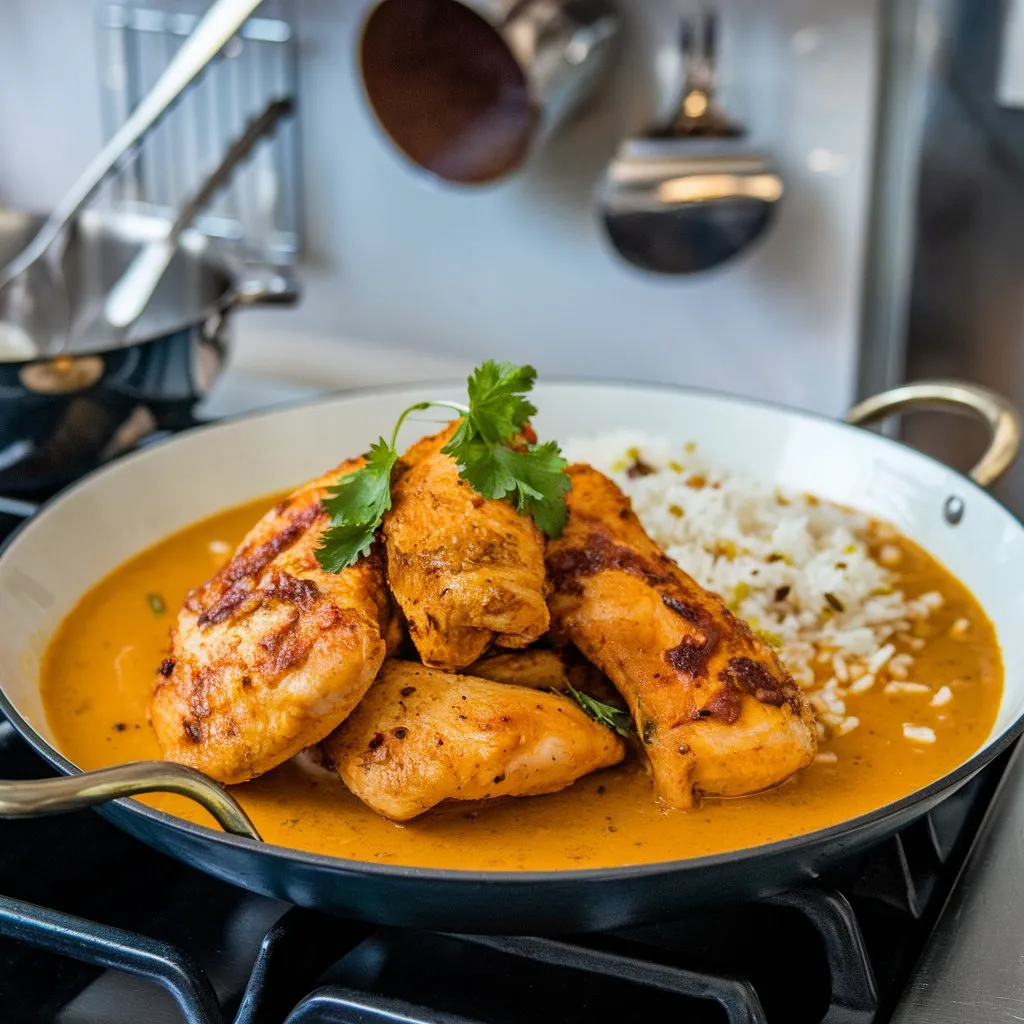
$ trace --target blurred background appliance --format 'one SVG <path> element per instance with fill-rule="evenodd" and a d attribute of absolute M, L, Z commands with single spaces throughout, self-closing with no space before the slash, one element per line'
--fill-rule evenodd
<path fill-rule="evenodd" d="M 889 8 L 883 62 L 872 220 L 868 250 L 859 387 L 863 395 L 906 379 L 936 376 L 961 377 L 994 387 L 1019 402 L 1024 394 L 1024 2 L 1011 0 L 980 4 L 965 0 L 902 0 Z M 902 424 L 903 439 L 955 466 L 968 467 L 984 443 L 972 424 L 923 413 Z M 1019 514 L 1024 514 L 1024 468 L 1017 466 L 998 486 L 995 493 Z"/>
<path fill-rule="evenodd" d="M 287 19 L 262 17 L 252 16 L 198 83 L 184 94 L 173 114 L 150 134 L 129 167 L 112 181 L 105 200 L 111 205 L 156 213 L 175 211 L 195 193 L 235 138 L 273 101 L 298 102 L 297 43 L 293 26 Z M 231 187 L 223 190 L 195 222 L 203 233 L 235 244 L 246 259 L 261 266 L 293 267 L 301 249 L 302 210 L 298 124 L 293 118 L 278 127 L 273 144 L 258 149 L 248 167 L 238 172 Z M 95 20 L 89 40 L 96 47 L 99 93 L 89 98 L 99 103 L 103 138 L 111 136 L 151 88 L 175 52 L 194 29 L 206 5 L 196 5 L 192 11 L 108 4 L 94 6 L 90 14 Z"/>

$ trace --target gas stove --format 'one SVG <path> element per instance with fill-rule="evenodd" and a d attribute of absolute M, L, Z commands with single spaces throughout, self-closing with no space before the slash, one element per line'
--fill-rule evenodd
<path fill-rule="evenodd" d="M 314 912 L 245 892 L 157 853 L 89 811 L 56 818 L 0 822 L 0 1021 L 72 1024 L 338 1022 L 349 1024 L 510 1024 L 529 1018 L 566 1024 L 614 1021 L 674 1017 L 696 1024 L 918 1024 L 1020 1020 L 1013 990 L 1024 992 L 1021 962 L 1010 944 L 1020 918 L 1011 889 L 1019 874 L 1024 817 L 1024 762 L 1012 751 L 905 831 L 817 883 L 758 902 L 717 908 L 656 925 L 590 936 L 465 936 L 384 928 Z M 307 397 L 312 391 L 256 380 L 226 379 L 202 412 L 208 420 Z M 0 719 L 0 778 L 32 778 L 53 773 Z"/>

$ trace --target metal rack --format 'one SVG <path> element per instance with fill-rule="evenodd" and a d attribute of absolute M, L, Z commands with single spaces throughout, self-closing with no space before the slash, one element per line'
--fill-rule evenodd
<path fill-rule="evenodd" d="M 294 27 L 284 18 L 250 18 L 233 42 L 152 133 L 133 160 L 105 191 L 103 202 L 155 214 L 174 209 L 196 189 L 244 126 L 274 99 L 295 98 L 297 90 L 297 48 Z M 302 220 L 298 122 L 294 116 L 279 127 L 274 137 L 263 142 L 195 225 L 203 233 L 236 244 L 245 260 L 278 267 L 294 266 L 300 256 Z M 99 38 L 102 122 L 108 138 L 147 91 L 199 19 L 195 14 L 110 4 L 101 10 Z"/>

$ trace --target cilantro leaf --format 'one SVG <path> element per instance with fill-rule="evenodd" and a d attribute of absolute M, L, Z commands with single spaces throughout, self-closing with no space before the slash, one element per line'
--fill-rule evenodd
<path fill-rule="evenodd" d="M 515 452 L 511 453 L 517 457 L 517 509 L 531 516 L 540 530 L 550 537 L 558 537 L 565 526 L 567 515 L 565 496 L 571 487 L 571 481 L 565 471 L 569 465 L 555 442 L 546 442 L 542 444 L 530 444 L 525 455 Z"/>
<path fill-rule="evenodd" d="M 522 451 L 501 446 L 491 447 L 479 442 L 464 445 L 454 456 L 460 464 L 460 474 L 479 494 L 497 500 L 509 498 L 519 512 L 531 516 L 542 531 L 550 536 L 558 536 L 564 527 L 566 518 L 565 493 L 570 489 L 570 480 L 564 471 L 568 465 L 555 442 L 526 445 Z"/>
<path fill-rule="evenodd" d="M 612 730 L 622 737 L 629 737 L 634 731 L 632 719 L 626 711 L 603 703 L 569 685 L 568 694 L 572 697 L 585 713 L 600 724 Z"/>
<path fill-rule="evenodd" d="M 321 545 L 316 552 L 317 560 L 324 571 L 336 574 L 355 563 L 361 557 L 369 554 L 374 540 L 375 526 L 365 523 L 346 524 L 342 523 L 329 526 L 321 535 Z"/>
<path fill-rule="evenodd" d="M 376 531 L 391 506 L 391 475 L 398 458 L 396 444 L 401 425 L 410 413 L 434 406 L 451 409 L 460 415 L 461 422 L 442 452 L 456 460 L 461 477 L 486 498 L 509 501 L 522 514 L 531 516 L 539 529 L 550 536 L 559 536 L 566 522 L 565 494 L 572 484 L 564 471 L 568 466 L 556 443 L 535 444 L 524 439 L 528 420 L 538 411 L 524 396 L 534 385 L 536 371 L 531 367 L 486 360 L 468 379 L 469 408 L 446 401 L 423 401 L 407 408 L 399 418 L 389 443 L 381 437 L 366 456 L 366 465 L 342 477 L 327 493 L 322 503 L 332 519 L 322 533 L 316 556 L 323 570 L 336 574 L 370 551 Z"/>
<path fill-rule="evenodd" d="M 390 477 L 398 455 L 396 450 L 381 437 L 366 456 L 367 463 L 357 470 L 342 476 L 321 502 L 331 517 L 331 522 L 321 535 L 321 543 L 316 553 L 319 564 L 326 571 L 335 573 L 352 564 L 362 555 L 368 554 L 377 528 L 391 505 Z"/>
<path fill-rule="evenodd" d="M 469 429 L 490 445 L 502 444 L 512 440 L 522 429 L 529 418 L 537 413 L 536 407 L 522 396 L 533 387 L 537 374 L 532 366 L 519 366 L 487 360 L 473 372 L 467 383 L 469 399 L 469 413 L 463 425 L 469 424 Z"/>
<path fill-rule="evenodd" d="M 516 487 L 516 478 L 504 455 L 510 453 L 509 449 L 494 449 L 480 441 L 463 443 L 457 450 L 448 452 L 458 464 L 461 477 L 467 481 L 477 492 L 485 497 L 497 500 L 505 499 Z"/>
<path fill-rule="evenodd" d="M 325 509 L 340 523 L 351 523 L 363 521 L 376 515 L 382 515 L 390 506 L 389 488 L 381 485 L 390 482 L 390 474 L 397 459 L 397 452 L 381 437 L 365 456 L 366 464 L 359 469 L 344 475 L 329 491 L 323 502 Z"/>
<path fill-rule="evenodd" d="M 443 449 L 460 466 L 460 475 L 479 493 L 494 500 L 510 500 L 520 513 L 531 516 L 542 531 L 550 536 L 559 536 L 565 524 L 566 512 L 564 497 L 571 484 L 564 471 L 568 466 L 556 443 L 537 444 L 523 443 L 512 447 L 536 409 L 522 394 L 532 388 L 537 373 L 533 368 L 488 360 L 475 370 L 468 382 L 469 408 L 456 432 Z"/>

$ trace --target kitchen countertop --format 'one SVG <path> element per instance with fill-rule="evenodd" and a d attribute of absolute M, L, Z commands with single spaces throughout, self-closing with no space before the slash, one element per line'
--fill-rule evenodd
<path fill-rule="evenodd" d="M 320 392 L 365 386 L 407 383 L 440 379 L 463 378 L 471 372 L 475 361 L 469 357 L 435 354 L 393 345 L 380 345 L 358 340 L 293 330 L 282 320 L 282 329 L 257 328 L 248 321 L 236 325 L 237 337 L 228 368 L 231 372 L 252 379 L 270 379 Z"/>

